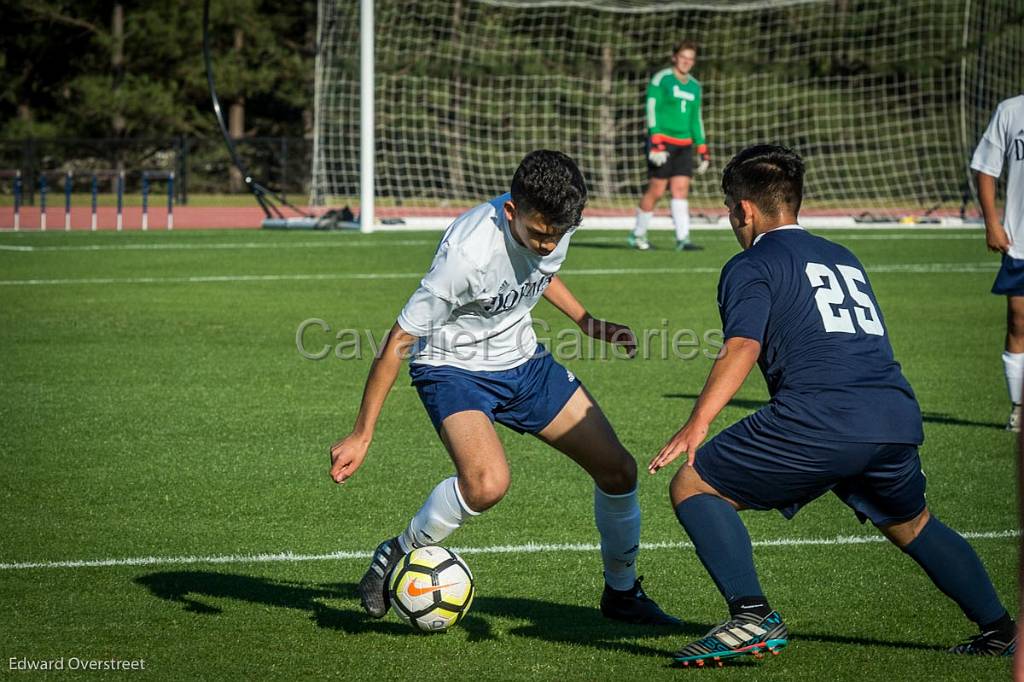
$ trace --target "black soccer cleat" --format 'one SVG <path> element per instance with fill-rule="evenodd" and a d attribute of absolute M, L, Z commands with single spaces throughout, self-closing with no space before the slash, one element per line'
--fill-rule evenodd
<path fill-rule="evenodd" d="M 996 630 L 981 633 L 960 644 L 948 649 L 949 653 L 964 655 L 995 656 L 1012 656 L 1016 649 L 1017 638 L 1015 630 L 1005 632 Z"/>
<path fill-rule="evenodd" d="M 639 577 L 631 589 L 621 591 L 613 589 L 606 584 L 600 603 L 600 609 L 603 616 L 607 618 L 633 624 L 646 625 L 679 625 L 682 621 L 665 613 L 653 600 L 648 597 L 642 588 L 641 583 L 644 577 Z"/>
<path fill-rule="evenodd" d="M 389 599 L 387 593 L 387 581 L 392 570 L 404 554 L 396 538 L 391 538 L 383 542 L 377 547 L 372 556 L 370 565 L 360 581 L 357 589 L 360 596 L 361 605 L 372 618 L 380 618 L 384 616 L 390 607 Z"/>
<path fill-rule="evenodd" d="M 676 251 L 701 251 L 704 247 L 693 243 L 687 239 L 688 240 L 677 240 L 676 245 Z"/>

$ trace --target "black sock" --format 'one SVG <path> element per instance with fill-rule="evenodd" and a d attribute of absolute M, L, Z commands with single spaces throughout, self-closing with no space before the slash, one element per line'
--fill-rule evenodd
<path fill-rule="evenodd" d="M 773 610 L 764 596 L 745 596 L 733 599 L 728 604 L 731 617 L 734 618 L 741 614 L 746 615 L 755 615 L 761 618 L 768 616 Z"/>
<path fill-rule="evenodd" d="M 995 621 L 985 624 L 980 625 L 981 632 L 990 632 L 995 631 L 1001 634 L 1012 634 L 1016 628 L 1016 624 L 1007 612 L 1004 612 L 1003 616 Z"/>

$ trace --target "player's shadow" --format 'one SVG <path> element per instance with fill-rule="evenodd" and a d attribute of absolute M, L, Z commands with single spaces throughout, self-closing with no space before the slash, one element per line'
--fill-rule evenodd
<path fill-rule="evenodd" d="M 215 604 L 225 599 L 307 612 L 318 627 L 338 630 L 351 634 L 370 632 L 406 636 L 416 633 L 393 617 L 379 620 L 369 618 L 358 605 L 358 597 L 355 583 L 313 584 L 279 581 L 259 577 L 203 571 L 171 571 L 146 574 L 133 581 L 148 589 L 153 596 L 181 605 L 187 612 L 203 616 L 217 616 L 223 612 L 223 607 Z M 705 634 L 707 626 L 688 623 L 678 627 L 647 627 L 627 625 L 605 620 L 596 609 L 522 598 L 478 596 L 461 625 L 469 634 L 470 641 L 483 641 L 495 638 L 487 615 L 526 621 L 510 630 L 512 635 L 662 658 L 670 655 L 672 648 L 661 649 L 636 643 L 634 639 L 664 636 L 673 637 L 672 644 L 679 646 L 682 639 Z M 338 600 L 354 602 L 343 607 L 329 603 Z"/>
<path fill-rule="evenodd" d="M 959 426 L 965 426 L 1004 430 L 1005 423 L 977 421 L 962 419 L 947 414 L 935 412 L 922 412 L 922 418 L 925 423 Z M 756 411 L 767 404 L 765 401 L 739 399 L 733 398 L 728 405 Z M 669 393 L 663 394 L 663 398 L 697 400 L 698 394 Z"/>
<path fill-rule="evenodd" d="M 989 422 L 966 420 L 951 416 L 947 414 L 932 412 L 922 412 L 924 422 L 929 423 L 960 426 L 968 426 L 985 428 L 1001 430 L 1005 430 L 1005 423 L 999 422 Z"/>
<path fill-rule="evenodd" d="M 218 616 L 224 611 L 216 602 L 228 599 L 246 603 L 305 612 L 318 627 L 354 634 L 370 632 L 402 636 L 414 634 L 409 628 L 392 617 L 378 620 L 369 618 L 358 605 L 358 597 L 355 583 L 310 584 L 234 574 L 205 571 L 166 571 L 138 576 L 134 582 L 150 591 L 154 597 L 181 605 L 185 611 L 201 617 Z M 680 645 L 707 632 L 711 625 L 685 622 L 675 627 L 632 626 L 603 619 L 597 609 L 525 598 L 478 596 L 461 626 L 468 631 L 470 642 L 496 639 L 488 616 L 524 622 L 508 631 L 515 636 L 665 659 Z M 828 633 L 802 632 L 799 638 L 845 645 L 943 651 L 944 647 L 927 644 L 841 636 Z M 660 648 L 638 643 L 637 639 L 648 640 L 655 637 L 667 637 L 666 648 Z M 352 602 L 345 605 L 331 605 L 332 601 Z"/>
<path fill-rule="evenodd" d="M 572 240 L 572 249 L 595 249 L 618 250 L 629 250 L 634 249 L 624 239 L 620 242 L 602 241 L 603 242 L 593 241 L 582 241 Z"/>
<path fill-rule="evenodd" d="M 755 410 L 759 409 L 767 404 L 765 401 L 752 400 L 744 399 L 734 398 L 729 401 L 729 406 L 738 407 L 746 409 Z M 696 401 L 699 396 L 696 394 L 674 393 L 663 394 L 663 398 L 672 399 L 684 399 Z"/>

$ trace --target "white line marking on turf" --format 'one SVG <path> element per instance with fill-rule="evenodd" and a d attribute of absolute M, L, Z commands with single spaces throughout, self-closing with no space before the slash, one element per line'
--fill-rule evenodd
<path fill-rule="evenodd" d="M 373 555 L 371 551 L 342 551 L 317 554 L 296 554 L 291 552 L 210 556 L 199 556 L 114 558 L 106 559 L 0 563 L 0 571 L 43 569 L 173 565 L 299 562 L 327 560 L 344 560 L 367 559 Z M 499 554 L 581 552 L 599 551 L 600 545 L 588 543 L 572 543 L 558 544 L 528 543 L 521 545 L 506 545 L 483 547 L 452 547 L 453 551 L 462 554 Z M 829 538 L 784 538 L 752 541 L 755 547 L 795 547 L 810 546 L 879 544 L 887 541 L 881 535 L 849 535 Z M 1007 539 L 1020 537 L 1021 533 L 1016 530 L 993 531 L 960 533 L 964 537 L 970 539 Z M 644 550 L 677 549 L 691 549 L 693 545 L 687 542 L 655 542 L 641 545 Z"/>
<path fill-rule="evenodd" d="M 167 277 L 85 278 L 0 280 L 0 286 L 76 285 L 91 284 L 185 284 L 210 283 L 300 281 L 365 280 L 409 279 L 422 277 L 423 272 L 391 273 L 382 272 L 358 273 L 332 273 L 245 275 L 223 275 Z M 986 273 L 995 271 L 999 265 L 995 262 L 977 262 L 973 263 L 920 263 L 884 264 L 867 267 L 869 274 L 904 273 L 919 274 Z M 569 276 L 598 276 L 676 274 L 716 274 L 721 271 L 719 267 L 665 267 L 661 268 L 616 268 L 564 270 L 561 274 Z"/>

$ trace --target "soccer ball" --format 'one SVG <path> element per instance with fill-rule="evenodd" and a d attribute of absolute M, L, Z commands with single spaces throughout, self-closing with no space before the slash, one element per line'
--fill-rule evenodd
<path fill-rule="evenodd" d="M 389 584 L 389 596 L 395 611 L 401 619 L 416 629 L 427 632 L 441 632 L 460 621 L 468 611 L 473 600 L 475 588 L 473 577 L 468 567 L 460 557 L 450 550 L 437 546 L 429 546 L 416 549 L 403 557 L 392 571 Z"/>

